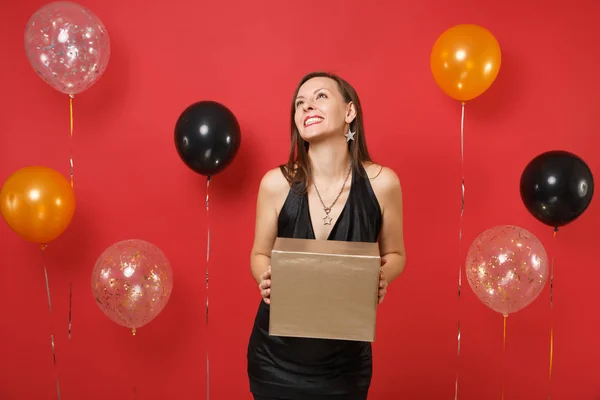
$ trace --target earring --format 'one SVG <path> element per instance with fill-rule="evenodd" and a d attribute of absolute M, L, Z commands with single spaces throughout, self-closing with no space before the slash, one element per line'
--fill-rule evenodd
<path fill-rule="evenodd" d="M 350 128 L 349 128 L 347 133 L 345 135 L 346 139 L 347 137 L 347 142 L 348 142 L 355 139 L 354 138 L 355 132 L 352 132 Z"/>

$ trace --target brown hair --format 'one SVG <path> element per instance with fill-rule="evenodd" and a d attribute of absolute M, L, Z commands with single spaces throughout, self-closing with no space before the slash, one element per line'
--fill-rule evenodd
<path fill-rule="evenodd" d="M 295 185 L 300 191 L 304 192 L 310 183 L 311 172 L 311 168 L 308 156 L 308 151 L 309 143 L 304 140 L 300 135 L 295 122 L 295 111 L 296 113 L 295 101 L 301 86 L 310 79 L 317 77 L 325 77 L 334 80 L 337 84 L 340 93 L 346 103 L 354 102 L 356 111 L 356 115 L 349 128 L 355 133 L 354 140 L 348 141 L 348 148 L 354 173 L 361 173 L 362 169 L 358 167 L 363 163 L 370 163 L 372 160 L 368 152 L 363 123 L 363 112 L 357 92 L 348 82 L 335 74 L 324 72 L 312 72 L 302 78 L 296 89 L 292 100 L 291 113 L 291 131 L 290 152 L 287 164 L 280 166 L 281 171 L 284 176 L 291 185 Z"/>

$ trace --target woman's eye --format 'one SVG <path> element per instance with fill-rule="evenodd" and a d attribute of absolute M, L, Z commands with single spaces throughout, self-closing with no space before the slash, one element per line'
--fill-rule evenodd
<path fill-rule="evenodd" d="M 302 101 L 298 101 L 297 103 L 296 101 L 296 108 L 303 104 L 303 102 Z"/>
<path fill-rule="evenodd" d="M 320 97 L 326 98 L 328 97 L 324 94 L 326 93 L 320 93 L 317 95 L 317 99 L 322 98 Z"/>

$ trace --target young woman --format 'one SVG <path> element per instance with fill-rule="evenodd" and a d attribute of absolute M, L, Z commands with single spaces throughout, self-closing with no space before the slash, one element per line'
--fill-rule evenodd
<path fill-rule="evenodd" d="M 291 148 L 287 164 L 266 173 L 261 182 L 258 195 L 255 235 L 251 258 L 251 270 L 262 296 L 248 347 L 248 371 L 251 391 L 257 400 L 363 400 L 367 398 L 372 375 L 372 360 L 371 343 L 320 339 L 269 337 L 270 270 L 270 256 L 276 237 L 371 242 L 378 242 L 382 257 L 379 302 L 383 300 L 389 284 L 402 273 L 405 263 L 402 212 L 402 195 L 399 179 L 391 169 L 372 162 L 367 150 L 360 101 L 354 88 L 340 77 L 325 73 L 311 73 L 303 78 L 294 94 L 291 116 Z"/>

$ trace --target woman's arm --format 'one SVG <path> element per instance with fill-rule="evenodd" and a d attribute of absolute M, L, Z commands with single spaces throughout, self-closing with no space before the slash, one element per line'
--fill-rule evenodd
<path fill-rule="evenodd" d="M 382 267 L 384 277 L 388 284 L 396 279 L 404 270 L 406 259 L 406 255 L 403 234 L 403 205 L 402 192 L 399 178 L 394 171 L 385 167 L 377 166 L 368 170 L 377 172 L 375 174 L 369 173 L 370 176 L 377 175 L 372 181 L 373 188 L 378 198 L 382 211 L 383 219 L 379 242 L 380 253 L 384 263 Z"/>
<path fill-rule="evenodd" d="M 289 186 L 279 169 L 273 169 L 265 174 L 260 183 L 257 200 L 255 230 L 254 241 L 251 253 L 251 258 L 250 262 L 252 275 L 256 282 L 260 283 L 262 274 L 270 267 L 271 254 L 277 233 L 277 228 L 278 208 L 283 203 L 282 196 L 286 196 Z"/>

